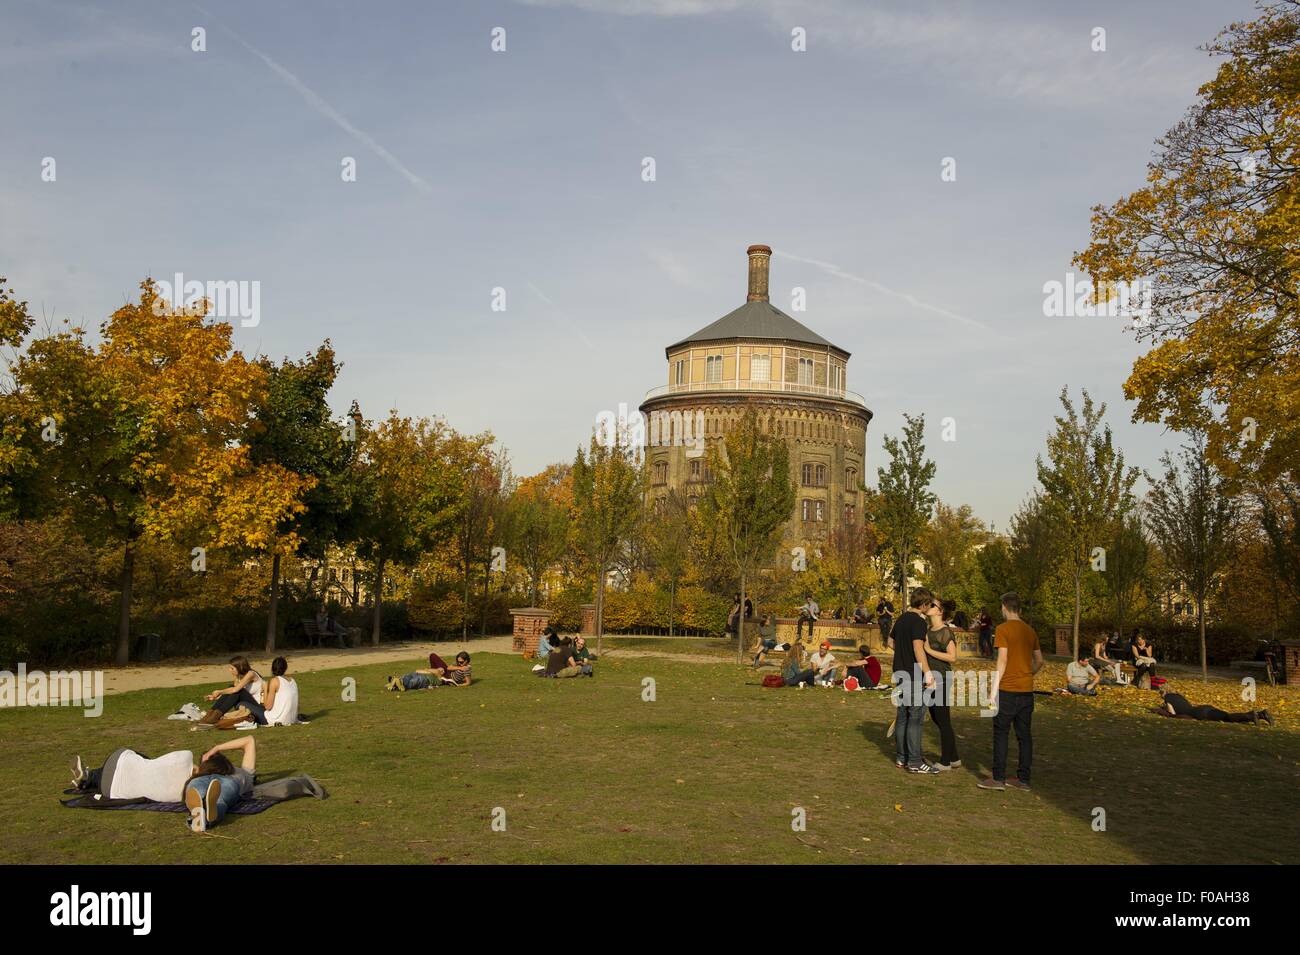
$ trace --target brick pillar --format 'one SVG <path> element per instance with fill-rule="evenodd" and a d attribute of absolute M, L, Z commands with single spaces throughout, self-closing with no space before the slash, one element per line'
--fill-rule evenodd
<path fill-rule="evenodd" d="M 1280 679 L 1288 685 L 1300 684 L 1300 641 L 1284 641 L 1282 645 L 1282 658 L 1281 663 L 1283 671 Z"/>
<path fill-rule="evenodd" d="M 581 626 L 580 633 L 586 636 L 595 636 L 596 630 L 595 614 L 596 606 L 593 602 L 593 604 L 584 604 L 580 606 L 581 614 Z"/>
<path fill-rule="evenodd" d="M 543 632 L 547 627 L 551 611 L 541 608 L 530 607 L 509 609 L 513 619 L 513 634 L 512 649 L 527 658 L 536 657 L 539 641 Z"/>

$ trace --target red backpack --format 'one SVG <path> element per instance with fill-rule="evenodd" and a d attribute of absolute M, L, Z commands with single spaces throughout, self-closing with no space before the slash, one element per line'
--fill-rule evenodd
<path fill-rule="evenodd" d="M 762 686 L 771 688 L 784 687 L 785 684 L 782 676 L 778 674 L 768 674 L 763 677 Z"/>

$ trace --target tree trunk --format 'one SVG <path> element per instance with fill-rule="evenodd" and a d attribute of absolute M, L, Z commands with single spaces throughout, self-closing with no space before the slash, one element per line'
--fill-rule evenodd
<path fill-rule="evenodd" d="M 1076 564 L 1075 573 L 1075 597 L 1073 619 L 1073 659 L 1077 661 L 1079 648 L 1081 613 L 1081 568 Z"/>
<path fill-rule="evenodd" d="M 597 586 L 595 617 L 595 621 L 597 641 L 597 656 L 600 656 L 603 633 L 603 616 L 606 575 L 605 567 L 601 564 Z"/>
<path fill-rule="evenodd" d="M 1197 595 L 1197 610 L 1203 682 L 1208 682 L 1208 669 L 1207 652 L 1206 631 L 1204 615 L 1204 593 Z"/>
<path fill-rule="evenodd" d="M 746 576 L 743 569 L 740 575 L 740 604 L 737 613 L 737 665 L 743 663 L 743 628 L 745 617 L 744 613 L 746 594 Z"/>
<path fill-rule="evenodd" d="M 470 575 L 471 569 L 469 563 L 465 562 L 462 566 L 462 570 L 464 581 L 462 611 L 462 640 L 467 639 L 468 631 L 468 619 L 470 596 Z"/>
<path fill-rule="evenodd" d="M 129 662 L 130 652 L 130 610 L 132 595 L 134 560 L 134 541 L 126 541 L 120 578 L 120 598 L 118 632 L 115 662 L 119 665 L 125 665 Z"/>
<path fill-rule="evenodd" d="M 480 637 L 486 637 L 486 620 L 490 591 L 490 563 L 485 563 L 484 567 L 483 590 L 483 597 L 480 612 Z"/>
<path fill-rule="evenodd" d="M 276 649 L 278 600 L 279 596 L 281 562 L 281 555 L 277 552 L 273 557 L 265 648 L 269 654 Z"/>
<path fill-rule="evenodd" d="M 536 607 L 537 605 L 540 582 L 540 574 L 533 574 L 531 577 L 531 589 L 530 606 Z"/>
<path fill-rule="evenodd" d="M 670 596 L 668 617 L 669 633 L 670 639 L 674 634 L 674 622 L 675 594 L 676 580 L 670 581 Z"/>
<path fill-rule="evenodd" d="M 376 562 L 373 615 L 372 624 L 372 644 L 377 647 L 380 645 L 381 635 L 383 572 L 385 564 L 385 558 L 381 555 Z"/>

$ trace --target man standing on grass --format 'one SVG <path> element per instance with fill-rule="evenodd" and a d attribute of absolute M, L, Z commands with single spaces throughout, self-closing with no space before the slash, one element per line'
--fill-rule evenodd
<path fill-rule="evenodd" d="M 896 710 L 894 728 L 896 743 L 896 766 L 911 773 L 936 775 L 940 772 L 924 760 L 922 754 L 923 723 L 926 710 L 923 697 L 923 687 L 933 687 L 934 679 L 924 647 L 929 627 L 925 612 L 935 601 L 932 593 L 923 587 L 912 591 L 909 610 L 903 614 L 893 628 L 894 645 L 893 669 L 894 699 Z"/>
<path fill-rule="evenodd" d="M 1031 722 L 1034 705 L 1034 676 L 1043 665 L 1044 660 L 1036 632 L 1020 619 L 1020 599 L 1016 593 L 1008 592 L 1001 597 L 1001 608 L 1005 621 L 996 628 L 994 642 L 997 664 L 991 690 L 991 704 L 997 708 L 992 722 L 994 739 L 992 777 L 980 780 L 979 788 L 1001 791 L 1010 788 L 1029 791 L 1032 756 Z M 1018 769 L 1016 780 L 1006 780 L 1009 731 L 1014 724 L 1018 745 Z"/>

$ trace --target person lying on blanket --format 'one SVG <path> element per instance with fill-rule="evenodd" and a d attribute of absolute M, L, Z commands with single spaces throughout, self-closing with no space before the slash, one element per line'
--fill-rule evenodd
<path fill-rule="evenodd" d="M 253 737 L 245 737 L 220 744 L 207 751 L 196 766 L 192 752 L 185 750 L 174 751 L 152 759 L 130 748 L 121 748 L 113 752 L 100 768 L 88 768 L 79 755 L 72 759 L 72 786 L 84 793 L 99 793 L 107 799 L 145 799 L 156 802 L 174 802 L 179 795 L 190 813 L 189 825 L 192 831 L 201 832 L 220 821 L 230 806 L 252 791 L 256 752 Z M 240 768 L 235 768 L 224 752 L 239 749 L 243 754 Z"/>
<path fill-rule="evenodd" d="M 241 799 L 251 794 L 255 783 L 256 744 L 253 737 L 247 736 L 219 744 L 206 752 L 193 778 L 184 784 L 183 800 L 189 813 L 189 826 L 192 832 L 200 833 L 220 823 L 230 808 Z M 234 767 L 225 752 L 241 752 L 241 766 Z"/>
<path fill-rule="evenodd" d="M 431 688 L 439 685 L 468 686 L 472 681 L 472 670 L 469 653 L 462 651 L 455 658 L 455 664 L 444 668 L 440 667 L 422 668 L 399 677 L 389 676 L 386 681 L 385 688 L 390 691 L 401 692 Z"/>

